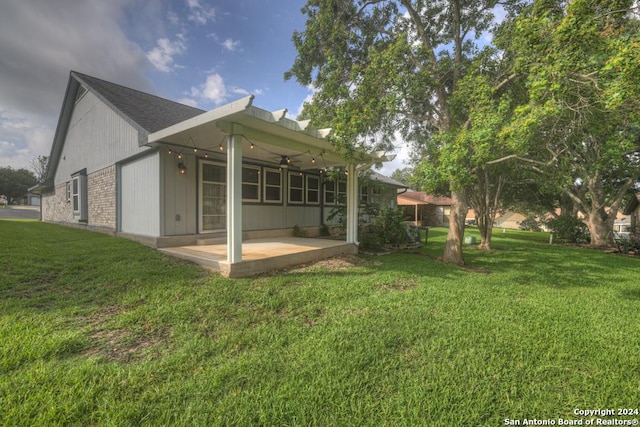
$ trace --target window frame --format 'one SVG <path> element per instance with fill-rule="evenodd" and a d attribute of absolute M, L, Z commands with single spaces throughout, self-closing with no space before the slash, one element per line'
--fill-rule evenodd
<path fill-rule="evenodd" d="M 342 205 L 346 205 L 347 195 L 347 181 L 345 180 L 340 180 L 340 179 L 336 181 L 336 204 Z M 341 186 L 343 186 L 345 191 L 341 191 Z M 345 202 L 340 202 L 341 198 Z"/>
<path fill-rule="evenodd" d="M 304 194 L 305 194 L 305 203 L 311 205 L 319 205 L 320 201 L 321 181 L 320 176 L 311 174 L 306 174 L 305 179 L 305 184 L 306 186 Z M 317 183 L 317 188 L 311 188 L 309 184 L 309 179 L 315 179 Z M 316 201 L 310 201 L 309 195 L 313 190 L 316 194 Z"/>
<path fill-rule="evenodd" d="M 246 164 L 243 164 L 242 167 L 243 171 L 242 186 L 242 201 L 252 203 L 260 203 L 262 194 L 262 168 L 258 166 Z M 244 169 L 252 169 L 257 171 L 257 183 L 253 182 L 248 182 L 244 180 Z M 244 189 L 245 185 L 248 185 L 257 187 L 257 198 L 246 198 L 244 193 Z"/>
<path fill-rule="evenodd" d="M 80 222 L 88 222 L 88 201 L 87 178 L 86 169 L 84 169 L 71 175 L 71 206 L 74 219 Z"/>
<path fill-rule="evenodd" d="M 324 199 L 323 205 L 336 205 L 336 181 L 332 180 L 325 180 L 324 185 Z M 329 193 L 332 196 L 328 197 Z"/>
<path fill-rule="evenodd" d="M 281 204 L 283 199 L 282 194 L 282 170 L 275 168 L 268 168 L 266 167 L 262 169 L 264 174 L 263 181 L 263 203 L 268 204 Z M 279 194 L 279 200 L 271 199 L 267 199 L 268 195 L 267 188 L 278 188 Z M 279 177 L 279 183 L 277 186 L 273 184 L 268 184 L 268 174 L 271 173 L 277 174 Z"/>
<path fill-rule="evenodd" d="M 298 171 L 289 171 L 287 175 L 288 177 L 288 204 L 301 205 L 305 203 L 305 179 L 303 173 Z M 292 190 L 300 190 L 300 200 L 292 200 Z M 292 178 L 296 178 L 294 177 L 300 178 L 300 187 L 294 187 L 292 184 Z"/>

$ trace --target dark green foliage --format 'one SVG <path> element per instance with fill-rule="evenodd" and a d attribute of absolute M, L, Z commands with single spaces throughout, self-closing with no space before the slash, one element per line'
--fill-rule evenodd
<path fill-rule="evenodd" d="M 401 209 L 381 208 L 377 216 L 372 219 L 370 223 L 367 223 L 359 227 L 359 238 L 361 245 L 364 249 L 378 249 L 385 245 L 399 245 L 407 243 L 412 239 L 406 226 L 403 221 L 403 213 Z"/>
<path fill-rule="evenodd" d="M 300 227 L 300 226 L 296 224 L 293 228 L 292 231 L 293 236 L 296 237 L 300 237 L 304 238 L 308 237 L 308 233 L 307 230 L 304 229 Z"/>
<path fill-rule="evenodd" d="M 519 226 L 521 230 L 538 232 L 542 231 L 539 221 L 533 216 L 529 215 L 526 219 L 521 222 L 520 222 Z"/>
<path fill-rule="evenodd" d="M 580 220 L 572 216 L 566 215 L 561 215 L 546 222 L 549 229 L 553 232 L 555 241 L 562 243 L 582 243 L 587 242 L 588 238 L 587 226 Z"/>
<path fill-rule="evenodd" d="M 15 199 L 23 196 L 27 194 L 28 189 L 36 184 L 36 178 L 32 171 L 24 169 L 18 169 L 16 170 L 10 167 L 0 167 L 0 195 L 4 195 L 8 197 L 10 203 Z"/>

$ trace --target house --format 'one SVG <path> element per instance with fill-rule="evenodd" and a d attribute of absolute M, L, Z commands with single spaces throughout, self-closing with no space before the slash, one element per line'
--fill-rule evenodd
<path fill-rule="evenodd" d="M 441 226 L 448 227 L 449 223 L 449 216 L 451 208 L 451 199 L 443 196 L 437 196 L 415 191 L 408 191 L 397 194 L 397 205 L 403 209 L 405 221 L 417 226 Z"/>
<path fill-rule="evenodd" d="M 271 112 L 253 106 L 253 95 L 243 98 L 210 111 L 205 111 L 80 73 L 71 71 L 50 155 L 44 183 L 39 187 L 43 220 L 104 231 L 131 238 L 157 248 L 195 245 L 202 243 L 222 242 L 226 249 L 224 259 L 219 264 L 224 274 L 241 275 L 243 239 L 291 235 L 291 228 L 297 225 L 315 235 L 327 219 L 330 209 L 345 199 L 347 215 L 346 251 L 357 251 L 358 172 L 386 159 L 381 153 L 371 154 L 357 151 L 348 160 L 342 157 L 327 139 L 331 129 L 314 129 L 309 122 L 287 119 L 285 110 Z M 332 170 L 345 170 L 340 174 L 326 172 Z"/>
<path fill-rule="evenodd" d="M 501 214 L 497 215 L 494 223 L 494 227 L 509 229 L 520 229 L 520 224 L 527 219 L 527 216 L 513 211 L 506 211 Z"/>
<path fill-rule="evenodd" d="M 638 230 L 638 226 L 640 223 L 640 193 L 636 193 L 634 196 L 624 208 L 623 215 L 625 215 L 625 219 L 621 220 L 619 217 L 615 224 L 618 225 L 618 220 L 622 223 L 619 228 L 613 231 L 624 232 L 630 232 L 628 231 L 637 232 Z"/>

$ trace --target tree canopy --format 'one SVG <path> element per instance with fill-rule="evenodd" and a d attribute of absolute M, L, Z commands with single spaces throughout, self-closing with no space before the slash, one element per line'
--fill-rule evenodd
<path fill-rule="evenodd" d="M 26 195 L 30 187 L 34 186 L 37 182 L 34 173 L 26 169 L 14 169 L 10 167 L 0 167 L 0 195 L 5 195 L 8 199 L 9 203 L 18 198 Z"/>
<path fill-rule="evenodd" d="M 628 0 L 574 0 L 570 2 L 545 0 L 535 2 L 516 18 L 508 34 L 507 51 L 515 57 L 514 70 L 524 76 L 528 93 L 527 100 L 517 108 L 514 120 L 504 131 L 511 145 L 519 148 L 521 163 L 538 172 L 546 182 L 555 184 L 585 217 L 594 245 L 603 246 L 610 243 L 615 215 L 628 192 L 640 177 L 640 127 L 639 114 L 640 82 L 637 78 L 640 73 L 640 26 L 634 11 L 635 2 Z"/>
<path fill-rule="evenodd" d="M 467 120 L 466 111 L 452 104 L 452 97 L 470 65 L 480 50 L 476 41 L 495 24 L 493 12 L 498 0 L 443 0 L 427 2 L 404 0 L 309 0 L 303 9 L 308 18 L 305 31 L 294 33 L 293 40 L 298 54 L 292 67 L 284 77 L 297 79 L 301 84 L 313 86 L 316 92 L 311 103 L 307 105 L 304 113 L 317 121 L 330 123 L 334 130 L 335 144 L 347 153 L 355 146 L 363 145 L 378 149 L 388 148 L 398 132 L 405 139 L 423 144 L 427 141 L 436 141 L 444 149 L 450 147 L 454 138 L 446 134 L 464 125 Z M 462 238 L 467 205 L 464 182 L 457 173 L 448 173 L 452 202 L 450 233 L 443 256 L 443 261 L 462 264 Z M 501 1 L 509 10 L 517 5 L 518 1 Z"/>

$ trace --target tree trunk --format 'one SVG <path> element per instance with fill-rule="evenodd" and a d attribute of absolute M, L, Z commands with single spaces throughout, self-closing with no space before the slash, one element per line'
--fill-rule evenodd
<path fill-rule="evenodd" d="M 478 220 L 478 228 L 480 233 L 481 241 L 479 248 L 483 250 L 491 250 L 491 241 L 493 226 L 494 218 L 493 211 L 487 210 Z"/>
<path fill-rule="evenodd" d="M 593 247 L 611 247 L 613 244 L 613 225 L 617 212 L 611 212 L 607 214 L 602 210 L 598 210 L 600 211 L 588 212 L 586 216 L 586 221 L 591 237 L 591 241 L 590 245 Z"/>
<path fill-rule="evenodd" d="M 464 262 L 462 250 L 462 243 L 464 236 L 464 223 L 468 209 L 466 201 L 466 194 L 462 191 L 452 192 L 451 198 L 452 202 L 449 220 L 449 228 L 444 251 L 442 258 L 442 262 L 463 266 Z"/>

